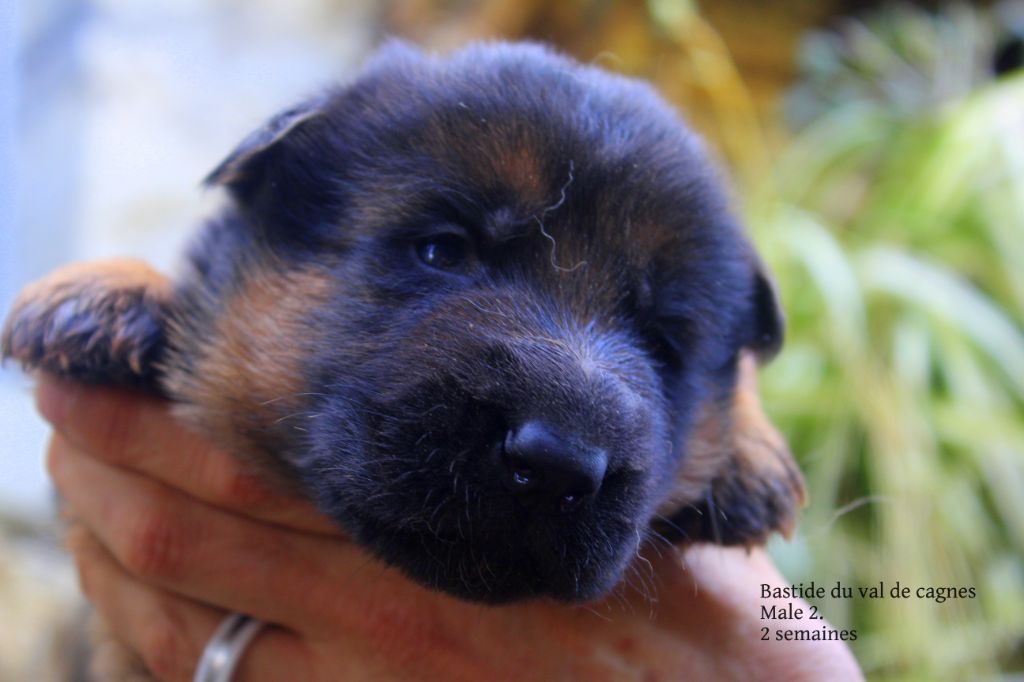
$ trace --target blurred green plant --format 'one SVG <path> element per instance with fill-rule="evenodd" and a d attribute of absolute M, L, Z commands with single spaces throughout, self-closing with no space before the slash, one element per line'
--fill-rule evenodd
<path fill-rule="evenodd" d="M 803 463 L 812 499 L 794 543 L 772 545 L 772 551 L 790 579 L 854 585 L 975 586 L 978 597 L 937 602 L 922 600 L 828 600 L 822 608 L 836 626 L 858 629 L 854 650 L 872 680 L 998 680 L 1024 668 L 1024 201 L 1024 71 L 995 79 L 991 66 L 1008 13 L 1019 4 L 988 14 L 960 5 L 935 15 L 903 6 L 844 23 L 838 32 L 812 34 L 805 49 L 805 77 L 793 91 L 800 127 L 765 168 L 761 144 L 747 167 L 731 152 L 746 215 L 763 254 L 776 275 L 789 320 L 787 346 L 761 379 L 765 402 Z M 708 27 L 693 13 L 677 17 L 652 10 L 652 19 L 667 24 L 691 59 L 728 61 L 728 54 L 707 37 Z M 703 87 L 732 92 L 743 85 L 729 69 L 718 69 Z M 749 126 L 739 140 L 758 133 Z"/>

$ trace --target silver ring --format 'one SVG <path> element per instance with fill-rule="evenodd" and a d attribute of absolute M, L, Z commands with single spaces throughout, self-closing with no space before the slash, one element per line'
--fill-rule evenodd
<path fill-rule="evenodd" d="M 264 622 L 239 613 L 232 613 L 224 619 L 209 641 L 204 649 L 192 682 L 229 682 L 246 648 L 266 624 Z"/>

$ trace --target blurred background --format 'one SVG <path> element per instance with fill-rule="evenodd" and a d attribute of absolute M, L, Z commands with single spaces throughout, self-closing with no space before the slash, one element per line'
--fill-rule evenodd
<path fill-rule="evenodd" d="M 651 80 L 705 134 L 734 179 L 736 203 L 778 281 L 790 322 L 786 348 L 762 374 L 767 409 L 788 438 L 806 473 L 811 500 L 793 542 L 773 542 L 770 549 L 789 580 L 863 585 L 975 586 L 977 599 L 947 601 L 825 600 L 821 610 L 837 627 L 858 629 L 854 651 L 871 680 L 1024 680 L 1024 69 L 1024 3 L 918 4 L 832 0 L 749 3 L 736 0 L 574 0 L 568 1 L 366 0 L 8 0 L 0 3 L 0 309 L 6 310 L 21 285 L 70 260 L 118 255 L 141 256 L 170 272 L 197 219 L 211 208 L 197 183 L 242 136 L 268 116 L 325 83 L 346 78 L 386 35 L 399 35 L 439 51 L 485 37 L 540 39 L 606 68 Z M 32 410 L 29 379 L 7 366 L 0 378 L 0 682 L 62 680 L 51 627 L 76 602 L 74 578 L 60 549 L 41 460 L 47 432 Z"/>

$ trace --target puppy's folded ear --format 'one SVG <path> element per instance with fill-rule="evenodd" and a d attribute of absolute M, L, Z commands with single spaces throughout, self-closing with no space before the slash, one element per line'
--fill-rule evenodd
<path fill-rule="evenodd" d="M 248 135 L 204 180 L 206 186 L 223 185 L 235 191 L 241 191 L 257 183 L 268 170 L 268 165 L 273 162 L 275 154 L 281 152 L 283 143 L 305 123 L 319 116 L 322 111 L 322 100 L 311 100 L 281 112 L 274 116 L 261 127 Z"/>
<path fill-rule="evenodd" d="M 774 283 L 763 264 L 758 258 L 754 267 L 754 287 L 750 303 L 752 308 L 748 318 L 752 322 L 749 326 L 750 334 L 743 346 L 754 353 L 762 364 L 773 358 L 780 350 L 784 341 L 785 319 L 778 298 Z"/>
<path fill-rule="evenodd" d="M 755 262 L 753 291 L 747 329 L 738 359 L 736 387 L 730 394 L 710 399 L 702 407 L 686 449 L 686 454 L 672 496 L 659 510 L 659 517 L 651 524 L 660 534 L 686 542 L 713 542 L 726 545 L 748 545 L 764 543 L 772 532 L 778 531 L 788 536 L 795 526 L 798 509 L 806 502 L 803 479 L 784 439 L 764 413 L 757 388 L 756 376 L 759 365 L 774 356 L 781 346 L 784 332 L 784 320 L 770 279 L 760 262 Z"/>
<path fill-rule="evenodd" d="M 67 266 L 26 287 L 16 300 L 2 330 L 2 357 L 15 359 L 27 369 L 40 369 L 68 378 L 92 383 L 131 386 L 157 390 L 158 365 L 164 349 L 166 326 L 171 315 L 173 288 L 168 279 L 140 261 L 110 260 Z"/>
<path fill-rule="evenodd" d="M 317 222 L 306 213 L 330 206 L 327 182 L 332 170 L 331 163 L 340 156 L 323 147 L 334 138 L 315 129 L 324 122 L 324 112 L 328 99 L 327 95 L 308 101 L 279 113 L 245 138 L 203 181 L 207 187 L 224 186 L 255 227 L 275 230 L 283 234 L 301 234 L 301 227 Z"/>

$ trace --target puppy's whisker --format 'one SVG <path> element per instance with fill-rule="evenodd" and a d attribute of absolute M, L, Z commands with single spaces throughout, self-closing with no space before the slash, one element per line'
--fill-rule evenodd
<path fill-rule="evenodd" d="M 655 532 L 649 529 L 644 529 L 644 539 L 643 546 L 648 547 L 657 554 L 659 559 L 664 558 L 660 548 L 657 543 L 666 541 L 665 539 Z"/>
<path fill-rule="evenodd" d="M 315 418 L 320 415 L 310 413 L 306 411 L 301 411 L 286 415 L 285 415 L 271 422 L 272 425 L 277 425 L 282 423 L 285 421 L 301 417 L 310 418 Z"/>
<path fill-rule="evenodd" d="M 661 514 L 656 514 L 655 518 L 659 520 L 666 525 L 679 534 L 679 536 L 689 542 L 691 538 L 687 532 L 668 517 Z M 672 542 L 659 533 L 654 533 L 659 537 L 669 546 L 673 546 Z M 691 504 L 687 506 L 701 516 L 703 515 L 700 509 Z"/>
<path fill-rule="evenodd" d="M 651 562 L 647 558 L 643 556 L 641 550 L 643 546 L 643 542 L 641 533 L 639 529 L 637 529 L 636 534 L 637 541 L 634 550 L 634 554 L 637 560 L 643 563 L 648 569 L 650 577 L 653 578 L 655 574 L 654 568 Z"/>
<path fill-rule="evenodd" d="M 497 310 L 486 308 L 469 296 L 463 295 L 458 300 L 463 301 L 479 311 L 496 317 L 500 317 L 509 320 L 515 320 L 513 317 Z M 485 339 L 486 337 L 482 335 L 479 335 L 475 338 Z"/>
<path fill-rule="evenodd" d="M 598 618 L 609 623 L 614 623 L 613 619 L 606 615 L 599 612 L 593 608 L 589 606 L 584 604 L 585 605 L 577 605 L 575 608 L 588 612 Z"/>
<path fill-rule="evenodd" d="M 330 394 L 318 392 L 298 392 L 279 396 L 259 403 L 260 406 L 267 406 L 284 400 L 288 400 L 300 397 L 330 397 Z"/>

